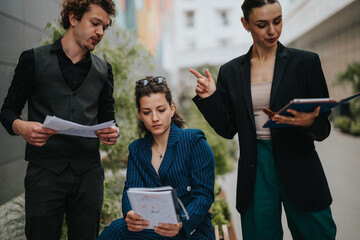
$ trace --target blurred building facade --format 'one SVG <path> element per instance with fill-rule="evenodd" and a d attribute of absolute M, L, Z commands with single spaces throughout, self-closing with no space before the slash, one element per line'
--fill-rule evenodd
<path fill-rule="evenodd" d="M 214 0 L 210 1 L 204 0 L 175 0 L 174 5 L 173 24 L 172 29 L 171 48 L 168 52 L 167 59 L 164 63 L 165 68 L 170 69 L 173 78 L 178 81 L 178 86 L 183 88 L 183 92 L 194 91 L 196 84 L 196 78 L 188 72 L 188 68 L 195 68 L 204 64 L 218 66 L 247 51 L 251 44 L 250 35 L 243 28 L 240 20 L 241 16 L 241 3 L 237 0 Z"/>
<path fill-rule="evenodd" d="M 241 5 L 238 0 L 150 0 L 118 0 L 119 6 L 123 7 L 121 15 L 118 20 L 126 23 L 121 25 L 134 30 L 138 36 L 139 41 L 143 43 L 153 54 L 168 73 L 168 79 L 171 85 L 182 89 L 188 85 L 194 86 L 196 80 L 188 78 L 191 77 L 187 71 L 189 68 L 199 66 L 204 64 L 219 65 L 239 55 L 248 49 L 251 43 L 248 32 L 242 30 L 240 19 L 241 15 Z M 133 24 L 128 24 L 129 19 L 134 19 Z"/>
<path fill-rule="evenodd" d="M 117 4 L 119 12 L 116 20 L 116 24 L 133 32 L 137 35 L 139 42 L 146 46 L 147 48 L 159 63 L 163 63 L 164 49 L 164 44 L 166 41 L 171 23 L 171 15 L 173 8 L 173 0 L 117 0 Z"/>
<path fill-rule="evenodd" d="M 140 41 L 146 45 L 160 63 L 169 73 L 169 78 L 180 91 L 187 86 L 194 86 L 194 79 L 188 74 L 188 69 L 207 64 L 219 66 L 233 58 L 246 53 L 251 45 L 251 37 L 243 28 L 240 20 L 242 16 L 241 7 L 242 2 L 237 0 L 133 0 L 118 0 L 127 4 L 126 13 L 134 16 L 125 18 L 134 20 L 127 27 L 137 32 Z M 348 64 L 359 60 L 360 36 L 360 27 L 359 0 L 279 0 L 283 7 L 284 19 L 284 27 L 280 41 L 287 46 L 316 52 L 320 55 L 325 76 L 328 82 L 330 94 L 334 99 L 340 99 L 352 93 L 350 87 L 336 86 L 333 83 L 338 73 L 345 70 Z M 133 12 L 128 10 L 133 8 Z"/>
<path fill-rule="evenodd" d="M 281 39 L 287 46 L 309 50 L 318 53 L 321 59 L 323 69 L 329 88 L 330 96 L 336 99 L 341 99 L 352 94 L 352 90 L 350 86 L 335 86 L 334 82 L 339 72 L 345 71 L 348 65 L 354 62 L 360 62 L 360 0 L 290 0 L 291 4 L 284 18 L 284 22 L 283 35 Z"/>

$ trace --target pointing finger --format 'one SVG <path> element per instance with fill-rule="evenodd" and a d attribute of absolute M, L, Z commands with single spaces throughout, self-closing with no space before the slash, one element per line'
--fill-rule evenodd
<path fill-rule="evenodd" d="M 200 73 L 193 69 L 190 69 L 189 72 L 190 72 L 196 76 L 198 78 L 204 77 L 200 74 Z"/>

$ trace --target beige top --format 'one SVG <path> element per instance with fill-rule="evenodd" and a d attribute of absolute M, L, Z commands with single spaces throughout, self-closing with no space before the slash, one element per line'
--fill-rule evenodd
<path fill-rule="evenodd" d="M 261 82 L 251 83 L 251 91 L 253 107 L 255 120 L 256 129 L 257 137 L 261 139 L 269 140 L 271 139 L 270 130 L 269 128 L 263 128 L 263 126 L 268 119 L 269 121 L 269 117 L 263 111 L 264 108 L 269 108 L 270 102 L 270 96 L 272 81 L 269 81 L 265 82 Z"/>

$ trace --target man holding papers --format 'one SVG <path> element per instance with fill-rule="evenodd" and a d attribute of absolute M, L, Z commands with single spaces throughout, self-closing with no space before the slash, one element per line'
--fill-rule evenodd
<path fill-rule="evenodd" d="M 60 239 L 63 218 L 65 213 L 69 240 L 96 239 L 99 229 L 99 223 L 103 197 L 103 187 L 104 173 L 100 162 L 99 145 L 99 140 L 108 145 L 114 145 L 118 136 L 118 129 L 114 126 L 103 129 L 96 132 L 97 138 L 63 135 L 54 130 L 43 128 L 42 124 L 47 115 L 54 116 L 79 124 L 88 126 L 114 120 L 113 78 L 111 65 L 90 53 L 102 39 L 105 31 L 111 24 L 111 17 L 115 16 L 115 3 L 111 0 L 83 0 L 79 1 L 63 0 L 61 6 L 61 23 L 66 31 L 65 35 L 52 44 L 25 51 L 21 54 L 13 79 L 1 111 L 1 121 L 10 135 L 20 135 L 27 141 L 25 159 L 29 162 L 25 179 L 26 224 L 25 231 L 27 239 L 35 240 L 44 239 Z M 26 101 L 28 105 L 28 121 L 21 120 L 20 116 Z"/>

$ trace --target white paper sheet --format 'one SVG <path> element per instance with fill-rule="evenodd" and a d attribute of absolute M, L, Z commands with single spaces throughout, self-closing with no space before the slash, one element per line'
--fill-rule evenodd
<path fill-rule="evenodd" d="M 148 229 L 153 229 L 154 226 L 158 226 L 160 222 L 161 223 L 167 223 L 176 224 L 178 223 L 177 219 L 171 190 L 167 190 L 165 186 L 161 188 L 130 188 L 127 192 L 132 208 L 134 212 L 142 216 L 145 220 L 149 221 Z"/>
<path fill-rule="evenodd" d="M 94 131 L 110 127 L 114 125 L 115 125 L 113 121 L 110 121 L 95 125 L 91 126 L 87 126 L 75 123 L 70 121 L 64 120 L 55 116 L 47 116 L 43 123 L 42 127 L 52 129 L 58 131 L 59 134 L 78 136 L 84 137 L 97 138 L 97 137 L 94 133 Z"/>

